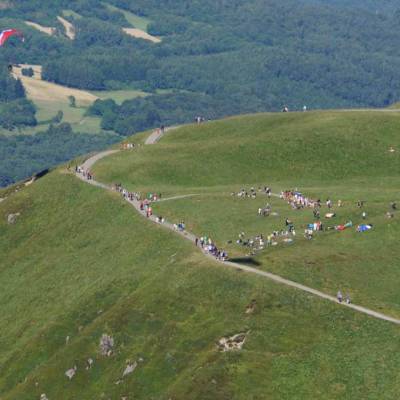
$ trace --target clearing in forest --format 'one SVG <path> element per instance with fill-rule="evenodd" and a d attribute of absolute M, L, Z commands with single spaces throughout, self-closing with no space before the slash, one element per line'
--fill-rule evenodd
<path fill-rule="evenodd" d="M 136 38 L 138 38 L 150 41 L 154 43 L 160 43 L 161 41 L 161 39 L 157 37 L 151 35 L 144 31 L 140 29 L 134 28 L 123 28 L 123 31 L 127 34 Z"/>
<path fill-rule="evenodd" d="M 39 75 L 35 75 L 33 78 L 24 76 L 21 74 L 22 67 L 14 67 L 14 76 L 19 78 L 22 82 L 26 90 L 28 97 L 34 101 L 38 100 L 41 101 L 58 102 L 56 101 L 68 102 L 68 96 L 74 96 L 78 105 L 85 106 L 94 102 L 98 97 L 86 91 L 77 89 L 70 88 L 53 83 L 41 80 Z M 36 68 L 37 73 L 41 75 L 41 66 L 30 66 L 35 70 Z M 29 68 L 29 65 L 25 65 L 24 68 Z"/>
<path fill-rule="evenodd" d="M 29 21 L 25 21 L 25 24 L 36 29 L 41 32 L 51 36 L 55 35 L 56 31 L 56 28 L 54 27 L 46 27 L 34 22 Z"/>
<path fill-rule="evenodd" d="M 57 16 L 58 21 L 64 26 L 65 30 L 65 34 L 69 39 L 74 40 L 76 36 L 75 29 L 74 25 L 62 17 L 61 16 Z"/>
<path fill-rule="evenodd" d="M 109 4 L 104 4 L 109 10 L 121 12 L 125 17 L 128 22 L 134 27 L 131 28 L 127 27 L 122 30 L 127 34 L 133 37 L 142 39 L 150 41 L 154 43 L 160 43 L 161 39 L 152 35 L 147 32 L 147 28 L 151 21 L 147 18 L 137 15 L 133 13 L 111 5 Z"/>
<path fill-rule="evenodd" d="M 13 72 L 20 78 L 22 75 L 22 69 L 27 69 L 32 68 L 34 75 L 31 77 L 34 79 L 41 80 L 42 78 L 42 66 L 40 65 L 26 64 L 18 64 L 18 66 L 14 66 L 13 68 Z"/>

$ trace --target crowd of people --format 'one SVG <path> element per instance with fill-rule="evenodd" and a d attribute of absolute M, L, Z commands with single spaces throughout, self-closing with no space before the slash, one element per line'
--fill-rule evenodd
<path fill-rule="evenodd" d="M 92 172 L 84 170 L 81 166 L 75 166 L 75 172 L 81 174 L 84 178 L 88 180 L 92 180 L 93 178 Z"/>
<path fill-rule="evenodd" d="M 352 221 L 341 224 L 331 226 L 321 223 L 321 215 L 322 203 L 320 199 L 316 200 L 309 198 L 297 190 L 286 190 L 281 192 L 279 197 L 290 205 L 292 209 L 299 210 L 309 208 L 313 211 L 314 222 L 307 224 L 304 233 L 304 237 L 309 240 L 314 239 L 314 233 L 333 229 L 339 231 L 353 227 Z M 249 255 L 253 255 L 269 246 L 276 246 L 280 241 L 284 243 L 292 243 L 296 235 L 296 230 L 293 222 L 289 218 L 285 218 L 285 228 L 281 230 L 275 230 L 271 233 L 267 235 L 260 234 L 246 239 L 244 232 L 239 233 L 236 243 L 249 249 Z M 143 198 L 141 193 L 128 191 L 119 184 L 114 184 L 113 189 L 120 193 L 126 200 L 139 202 L 139 210 L 149 218 L 153 215 L 153 209 L 151 203 L 161 200 L 161 193 L 150 193 Z M 203 236 L 195 239 L 195 245 L 199 247 L 205 252 L 212 255 L 217 259 L 221 261 L 228 261 L 228 255 L 226 251 L 218 248 L 214 242 L 208 236 Z M 233 197 L 256 199 L 258 192 L 271 198 L 272 192 L 271 187 L 265 186 L 257 189 L 253 187 L 249 189 L 242 188 L 239 192 L 232 192 Z M 334 202 L 329 198 L 325 200 L 325 205 L 328 211 L 324 216 L 329 219 L 335 217 Z M 272 212 L 272 205 L 268 202 L 265 207 L 258 207 L 258 216 L 269 216 Z M 92 180 L 93 176 L 91 172 L 79 166 L 75 166 L 75 172 L 81 174 L 86 180 Z M 394 214 L 397 209 L 397 203 L 391 202 L 389 211 L 385 214 L 387 218 L 394 218 Z M 360 200 L 356 202 L 358 209 L 362 209 L 361 218 L 367 220 L 367 213 L 364 209 L 365 201 Z M 372 224 L 363 223 L 357 226 L 357 232 L 364 232 L 373 228 Z M 184 220 L 174 225 L 174 229 L 181 232 L 185 231 L 186 227 Z M 161 216 L 157 216 L 156 221 L 161 224 L 166 220 Z M 337 297 L 339 302 L 343 302 L 343 296 L 339 290 Z M 337 208 L 343 207 L 343 201 L 337 200 Z M 350 304 L 350 297 L 346 294 L 345 301 Z"/>
<path fill-rule="evenodd" d="M 218 249 L 214 242 L 210 238 L 206 236 L 201 236 L 203 237 L 197 238 L 195 240 L 195 245 L 200 247 L 204 251 L 207 253 L 212 255 L 217 259 L 221 261 L 227 261 L 228 259 L 228 255 L 226 251 L 221 249 Z"/>
<path fill-rule="evenodd" d="M 129 150 L 134 149 L 135 145 L 134 143 L 123 143 L 121 146 L 122 150 Z"/>
<path fill-rule="evenodd" d="M 114 190 L 122 194 L 123 198 L 130 200 L 131 201 L 137 200 L 135 201 L 140 201 L 141 197 L 141 194 L 137 192 L 131 192 L 122 187 L 122 185 L 120 184 L 114 184 L 113 187 Z"/>
<path fill-rule="evenodd" d="M 252 187 L 248 190 L 244 188 L 243 188 L 238 192 L 233 192 L 232 191 L 231 196 L 235 197 L 234 196 L 245 199 L 245 198 L 249 198 L 256 199 L 257 197 L 257 193 L 265 194 L 266 195 L 267 195 L 269 199 L 272 195 L 272 190 L 270 187 L 264 186 L 263 188 L 259 186 L 257 191 L 254 187 Z"/>
<path fill-rule="evenodd" d="M 280 192 L 280 198 L 286 201 L 293 209 L 314 208 L 321 208 L 321 200 L 313 200 L 304 195 L 300 192 L 296 190 L 288 190 Z"/>

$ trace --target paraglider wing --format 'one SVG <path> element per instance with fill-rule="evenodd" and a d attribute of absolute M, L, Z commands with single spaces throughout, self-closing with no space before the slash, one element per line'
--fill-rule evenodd
<path fill-rule="evenodd" d="M 2 31 L 0 34 L 0 47 L 4 45 L 10 37 L 15 36 L 19 36 L 24 43 L 24 37 L 21 31 L 20 31 L 16 29 L 9 29 Z"/>

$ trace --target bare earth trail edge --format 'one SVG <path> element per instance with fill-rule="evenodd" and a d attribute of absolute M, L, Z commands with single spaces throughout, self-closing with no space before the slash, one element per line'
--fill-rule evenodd
<path fill-rule="evenodd" d="M 335 297 L 322 292 L 271 273 L 267 272 L 251 267 L 227 261 L 221 261 L 209 254 L 203 251 L 204 255 L 220 265 L 229 268 L 257 275 L 268 279 L 277 283 L 292 287 L 329 301 L 333 302 L 339 306 L 343 306 L 378 319 L 386 321 L 400 325 L 400 320 L 372 310 L 355 304 L 351 304 L 341 303 L 340 305 Z M 125 199 L 134 207 L 140 215 L 158 225 L 166 228 L 183 237 L 193 243 L 195 242 L 196 236 L 190 232 L 184 231 L 177 231 L 172 224 L 166 221 L 161 224 L 157 221 L 157 216 L 146 217 L 146 213 L 140 210 L 140 201 Z M 107 150 L 109 151 L 100 152 L 86 160 L 81 166 L 85 172 L 90 170 L 97 161 L 120 151 L 118 150 Z M 99 187 L 106 190 L 113 191 L 113 188 L 95 180 L 87 180 L 81 173 L 76 173 L 76 176 L 83 181 L 94 186 Z M 163 134 L 156 132 L 151 133 L 145 142 L 145 146 L 155 144 L 160 140 Z"/>

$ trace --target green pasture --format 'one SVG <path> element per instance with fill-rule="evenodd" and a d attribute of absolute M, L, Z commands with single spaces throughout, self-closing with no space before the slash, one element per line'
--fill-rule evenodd
<path fill-rule="evenodd" d="M 35 105 L 37 108 L 37 112 L 36 117 L 39 124 L 35 127 L 29 127 L 12 131 L 9 131 L 4 129 L 0 129 L 0 134 L 8 135 L 21 134 L 33 134 L 44 131 L 49 127 L 51 119 L 57 115 L 58 111 L 63 111 L 63 117 L 62 122 L 66 122 L 70 123 L 74 131 L 97 134 L 101 132 L 101 119 L 99 118 L 85 115 L 87 108 L 78 106 L 74 108 L 70 106 L 67 102 L 57 101 L 49 101 L 35 100 Z"/>
<path fill-rule="evenodd" d="M 45 393 L 49 399 L 101 398 L 170 399 L 355 399 L 396 399 L 400 389 L 397 377 L 399 327 L 247 273 L 230 270 L 204 257 L 199 250 L 173 233 L 142 219 L 119 195 L 82 183 L 63 166 L 27 187 L 0 190 L 0 249 L 0 397 L 5 400 L 32 400 Z M 319 114 L 263 115 L 240 117 L 198 126 L 189 125 L 168 133 L 157 145 L 143 146 L 144 134 L 126 139 L 141 145 L 100 161 L 93 170 L 97 180 L 111 183 L 120 182 L 131 190 L 162 193 L 164 197 L 193 193 L 197 196 L 154 204 L 155 213 L 177 222 L 183 219 L 193 233 L 210 236 L 234 258 L 246 258 L 249 250 L 235 243 L 239 232 L 245 232 L 246 237 L 283 229 L 285 217 L 293 220 L 297 233 L 293 245 L 282 244 L 259 252 L 245 262 L 333 294 L 339 289 L 349 292 L 355 302 L 399 317 L 398 272 L 398 214 L 391 220 L 384 218 L 390 202 L 399 200 L 398 153 L 388 153 L 387 146 L 397 146 L 398 115 L 327 112 Z M 353 230 L 321 232 L 311 242 L 302 237 L 305 224 L 314 220 L 311 210 L 293 211 L 283 200 L 258 193 L 256 199 L 240 199 L 230 193 L 270 185 L 274 192 L 295 187 L 314 198 L 342 200 L 344 206 L 336 209 L 336 219 L 322 221 L 327 225 L 361 221 L 361 211 L 355 203 L 363 199 L 373 231 L 360 235 Z M 220 353 L 215 346 L 219 338 L 246 331 L 246 343 L 240 352 Z M 115 353 L 109 358 L 100 355 L 98 343 L 103 332 L 115 338 Z M 277 216 L 259 217 L 256 210 L 269 202 Z M 128 361 L 142 360 L 132 375 L 121 378 Z M 77 374 L 70 382 L 64 373 L 76 364 Z M 6 224 L 9 213 L 20 213 L 15 225 Z M 252 300 L 257 304 L 252 314 L 244 312 Z M 88 357 L 95 361 L 91 370 L 85 368 Z"/>
<path fill-rule="evenodd" d="M 385 218 L 392 201 L 400 203 L 399 178 L 399 154 L 388 152 L 390 146 L 400 150 L 400 139 L 398 135 L 400 120 L 396 113 L 366 113 L 324 112 L 320 113 L 280 115 L 260 115 L 234 118 L 198 126 L 190 125 L 171 132 L 155 146 L 142 147 L 134 153 L 120 153 L 98 163 L 93 170 L 98 180 L 108 182 L 120 182 L 129 189 L 144 193 L 161 192 L 164 198 L 177 195 L 200 194 L 189 198 L 158 203 L 154 207 L 155 212 L 174 222 L 185 221 L 189 229 L 198 235 L 206 235 L 213 238 L 219 247 L 224 248 L 234 257 L 249 255 L 249 249 L 235 244 L 239 233 L 245 232 L 247 239 L 261 233 L 265 237 L 274 231 L 285 229 L 285 218 L 294 221 L 297 235 L 293 244 L 280 244 L 257 253 L 254 258 L 261 268 L 333 294 L 339 289 L 349 293 L 355 302 L 395 315 L 400 316 L 400 299 L 396 282 L 400 278 L 398 242 L 400 235 L 399 215 L 395 212 L 394 220 Z M 318 234 L 311 242 L 302 237 L 307 224 L 314 221 L 312 210 L 294 211 L 281 199 L 273 198 L 269 201 L 278 216 L 258 217 L 257 210 L 268 202 L 265 195 L 259 194 L 257 199 L 240 199 L 230 194 L 244 188 L 270 186 L 276 194 L 282 190 L 297 188 L 311 198 L 325 200 L 330 197 L 335 203 L 340 199 L 345 206 L 333 209 L 337 215 L 333 220 L 322 218 L 323 225 L 332 227 L 352 221 L 355 227 L 344 232 L 332 230 Z M 362 222 L 372 223 L 375 228 L 370 232 L 362 234 L 356 232 L 356 226 Z M 356 204 L 359 199 L 366 202 L 361 211 Z M 324 206 L 320 213 L 323 217 L 329 211 Z M 366 221 L 362 220 L 362 210 L 367 213 Z"/>
<path fill-rule="evenodd" d="M 400 165 L 400 114 L 394 113 L 332 111 L 316 113 L 266 114 L 233 118 L 200 125 L 189 125 L 167 134 L 158 145 L 144 148 L 134 156 L 119 154 L 104 160 L 95 167 L 99 177 L 107 183 L 122 179 L 126 185 L 140 189 L 144 188 L 177 194 L 198 190 L 202 191 L 221 186 L 237 189 L 244 185 L 278 185 L 282 188 L 326 186 L 337 187 L 345 181 L 356 187 L 366 187 L 372 178 L 379 182 L 383 179 L 397 178 Z M 397 147 L 397 152 L 392 154 L 388 151 L 390 146 Z M 346 196 L 341 190 L 330 195 Z"/>
<path fill-rule="evenodd" d="M 396 326 L 376 320 L 258 277 L 224 269 L 203 257 L 199 251 L 172 233 L 145 221 L 116 194 L 88 186 L 61 168 L 16 193 L 11 190 L 0 192 L 9 196 L 0 205 L 0 305 L 0 391 L 2 399 L 37 399 L 43 392 L 51 399 L 93 398 L 180 399 L 254 399 L 367 398 L 371 399 L 396 398 L 398 391 L 397 366 L 400 361 L 396 351 L 400 337 Z M 218 338 L 247 331 L 247 340 L 241 352 L 222 353 L 215 350 Z M 113 335 L 116 344 L 114 354 L 109 358 L 99 355 L 98 344 L 102 333 Z M 133 374 L 121 380 L 127 361 L 143 360 Z M 74 365 L 78 367 L 76 376 L 70 382 L 63 373 Z M 6 225 L 6 215 L 20 212 L 16 225 Z M 245 314 L 246 307 L 254 299 L 257 305 L 253 314 Z M 94 359 L 93 369 L 85 370 L 86 361 L 89 357 Z"/>

